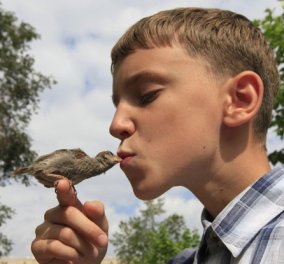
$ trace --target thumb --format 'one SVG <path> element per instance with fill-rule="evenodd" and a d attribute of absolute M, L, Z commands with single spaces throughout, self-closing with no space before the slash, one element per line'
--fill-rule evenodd
<path fill-rule="evenodd" d="M 56 190 L 57 196 L 58 201 L 60 206 L 72 206 L 76 207 L 81 210 L 82 210 L 83 207 L 80 201 L 78 200 L 77 195 L 75 189 L 67 179 L 62 179 L 57 182 Z"/>

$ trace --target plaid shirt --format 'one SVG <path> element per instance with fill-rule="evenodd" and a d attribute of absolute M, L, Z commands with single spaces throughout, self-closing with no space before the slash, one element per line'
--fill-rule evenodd
<path fill-rule="evenodd" d="M 265 175 L 241 193 L 227 205 L 217 217 L 212 222 L 205 209 L 202 214 L 202 223 L 204 227 L 204 233 L 199 248 L 194 251 L 190 249 L 184 251 L 167 263 L 170 264 L 192 264 L 207 263 L 214 264 L 241 263 L 246 264 L 250 263 L 257 264 L 273 264 L 284 263 L 284 167 L 277 167 Z"/>

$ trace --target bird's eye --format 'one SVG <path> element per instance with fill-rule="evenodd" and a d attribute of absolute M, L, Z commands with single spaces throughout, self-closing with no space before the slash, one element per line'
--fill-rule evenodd
<path fill-rule="evenodd" d="M 155 90 L 150 92 L 143 94 L 145 95 L 140 96 L 139 101 L 139 105 L 144 106 L 151 103 L 152 102 L 156 99 L 160 90 Z"/>

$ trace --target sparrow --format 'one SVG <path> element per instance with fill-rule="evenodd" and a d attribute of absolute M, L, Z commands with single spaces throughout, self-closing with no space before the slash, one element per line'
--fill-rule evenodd
<path fill-rule="evenodd" d="M 89 156 L 83 151 L 78 148 L 76 149 L 60 149 L 48 154 L 40 156 L 30 166 L 17 168 L 13 173 L 14 176 L 22 174 L 29 174 L 33 176 L 42 184 L 46 187 L 56 187 L 58 180 L 63 179 L 68 179 L 71 185 L 75 190 L 74 185 L 86 179 L 103 173 L 121 161 L 120 158 L 109 151 L 103 151 L 97 154 L 94 158 Z"/>

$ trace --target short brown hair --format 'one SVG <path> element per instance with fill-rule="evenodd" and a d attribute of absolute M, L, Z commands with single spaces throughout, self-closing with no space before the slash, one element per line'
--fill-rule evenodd
<path fill-rule="evenodd" d="M 127 30 L 125 34 L 121 37 L 113 48 L 111 53 L 112 63 L 112 74 L 116 69 L 124 58 L 137 49 L 147 49 L 158 47 L 172 46 L 174 44 L 178 44 L 185 48 L 189 55 L 193 57 L 200 57 L 209 62 L 211 70 L 215 74 L 226 75 L 235 75 L 243 71 L 248 70 L 256 72 L 262 80 L 264 85 L 264 95 L 262 105 L 259 112 L 254 121 L 254 131 L 257 138 L 264 142 L 271 120 L 274 99 L 278 92 L 279 86 L 279 75 L 273 52 L 269 46 L 260 30 L 255 27 L 252 22 L 242 15 L 230 11 L 217 9 L 189 8 L 177 8 L 177 9 L 162 11 L 158 13 L 140 20 Z"/>

